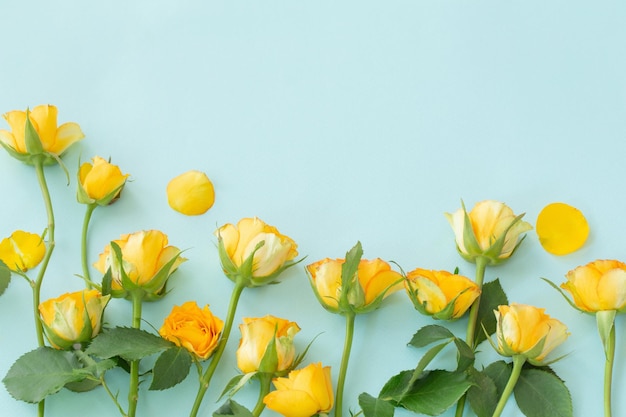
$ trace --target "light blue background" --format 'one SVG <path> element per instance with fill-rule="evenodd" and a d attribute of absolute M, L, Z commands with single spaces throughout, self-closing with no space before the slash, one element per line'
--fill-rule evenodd
<path fill-rule="evenodd" d="M 77 121 L 88 137 L 63 158 L 73 174 L 69 187 L 59 167 L 47 169 L 57 220 L 57 245 L 43 288 L 43 299 L 82 288 L 78 241 L 84 208 L 75 201 L 77 158 L 109 157 L 133 178 L 118 204 L 95 212 L 92 222 L 89 253 L 92 261 L 110 240 L 141 229 L 161 229 L 190 258 L 175 275 L 170 296 L 145 308 L 144 319 L 158 328 L 173 305 L 193 299 L 224 318 L 232 284 L 221 274 L 212 233 L 217 226 L 256 215 L 296 240 L 307 264 L 326 257 L 340 257 L 360 239 L 367 257 L 397 261 L 403 268 L 454 269 L 473 277 L 473 266 L 457 256 L 452 232 L 443 214 L 488 198 L 503 201 L 534 225 L 537 214 L 548 203 L 562 200 L 583 210 L 592 228 L 585 248 L 564 258 L 544 253 L 533 230 L 511 262 L 487 271 L 487 281 L 499 277 L 511 301 L 537 305 L 567 324 L 572 335 L 558 352 L 570 354 L 553 367 L 570 388 L 577 417 L 601 415 L 603 353 L 593 318 L 574 311 L 540 276 L 561 283 L 567 270 L 599 258 L 626 260 L 624 240 L 625 218 L 626 3 L 618 1 L 302 1 L 232 2 L 154 1 L 3 2 L 0 6 L 0 113 L 45 103 L 58 105 L 60 122 Z M 375 395 L 392 374 L 414 367 L 424 352 L 405 346 L 417 329 L 433 321 L 416 313 L 404 293 L 397 293 L 378 311 L 358 318 L 344 404 L 356 411 L 361 391 Z M 281 285 L 244 291 L 236 318 L 270 314 L 296 321 L 302 329 L 296 340 L 300 349 L 319 334 L 306 360 L 332 366 L 336 380 L 343 340 L 343 319 L 324 311 L 314 298 L 302 266 L 285 273 Z M 4 155 L 0 157 L 0 237 L 19 229 L 40 232 L 45 226 L 45 215 L 33 169 Z M 0 373 L 3 377 L 16 358 L 35 347 L 29 287 L 16 277 L 0 301 Z M 189 219 L 168 208 L 164 188 L 171 178 L 190 169 L 204 170 L 215 183 L 217 204 L 204 216 Z M 167 392 L 140 391 L 139 416 L 187 415 L 196 392 L 196 379 L 192 377 Z M 117 415 L 114 406 L 102 390 L 79 395 L 63 391 L 47 400 L 47 416 Z M 624 320 L 618 317 L 614 385 L 614 416 L 626 415 L 626 360 Z M 236 373 L 235 351 L 239 335 L 236 328 L 200 414 L 210 416 L 225 382 Z M 3 415 L 35 416 L 35 406 L 15 401 L 1 388 L 0 405 Z M 113 325 L 129 325 L 130 303 L 113 299 L 106 318 Z M 234 398 L 250 408 L 255 402 L 256 386 L 249 385 Z M 112 371 L 111 384 L 126 398 L 127 376 Z M 499 359 L 486 344 L 480 364 Z M 509 417 L 521 415 L 512 400 L 503 414 Z M 452 366 L 452 351 L 434 366 Z M 462 337 L 465 320 L 450 327 Z"/>

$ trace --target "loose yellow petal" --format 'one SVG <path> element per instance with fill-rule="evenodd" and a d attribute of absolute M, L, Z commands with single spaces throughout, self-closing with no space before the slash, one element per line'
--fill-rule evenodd
<path fill-rule="evenodd" d="M 203 214 L 213 206 L 215 199 L 215 195 L 213 185 L 205 173 L 196 170 L 192 170 L 178 176 L 171 180 L 167 187 L 168 204 L 176 211 L 186 215 L 199 215 Z"/>
<path fill-rule="evenodd" d="M 581 211 L 564 203 L 552 203 L 543 208 L 539 214 L 536 223 L 536 230 L 540 243 L 547 252 L 556 255 L 564 255 L 569 254 L 581 248 L 584 244 L 589 234 L 589 226 L 584 216 Z"/>

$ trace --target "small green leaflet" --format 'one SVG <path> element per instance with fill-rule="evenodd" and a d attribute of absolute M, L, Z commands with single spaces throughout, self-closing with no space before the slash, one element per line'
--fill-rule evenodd
<path fill-rule="evenodd" d="M 158 358 L 155 363 L 153 370 L 153 378 L 152 383 L 149 388 L 151 390 L 162 390 L 170 388 L 183 381 L 188 375 L 192 362 L 192 358 L 189 352 L 184 348 L 175 346 L 164 351 Z"/>
<path fill-rule="evenodd" d="M 11 279 L 11 272 L 4 262 L 0 260 L 0 295 L 2 295 L 8 287 L 9 284 Z"/>
<path fill-rule="evenodd" d="M 174 344 L 158 336 L 139 329 L 123 327 L 115 327 L 99 334 L 92 342 L 85 353 L 104 359 L 108 359 L 117 356 L 129 361 L 138 360 L 157 353 L 174 346 Z"/>
<path fill-rule="evenodd" d="M 559 378 L 548 368 L 531 367 L 523 369 L 514 390 L 515 399 L 520 410 L 528 417 L 542 417 L 546 416 L 561 417 L 573 417 L 573 407 L 570 393 L 563 381 Z"/>
<path fill-rule="evenodd" d="M 362 393 L 358 398 L 360 406 L 363 412 L 364 417 L 393 417 L 395 409 L 393 405 L 388 402 L 372 396 L 366 393 Z"/>
<path fill-rule="evenodd" d="M 253 417 L 253 414 L 246 408 L 234 401 L 229 400 L 223 404 L 218 410 L 213 413 L 213 417 L 231 416 L 238 417 Z"/>

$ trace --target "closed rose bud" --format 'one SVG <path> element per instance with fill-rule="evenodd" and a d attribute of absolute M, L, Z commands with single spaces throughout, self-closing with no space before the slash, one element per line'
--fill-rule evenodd
<path fill-rule="evenodd" d="M 57 108 L 52 105 L 38 105 L 28 112 L 32 130 L 27 126 L 27 112 L 18 110 L 8 112 L 3 115 L 12 131 L 0 130 L 0 143 L 13 157 L 29 164 L 33 164 L 33 157 L 44 155 L 46 163 L 54 163 L 56 158 L 61 155 L 74 143 L 84 138 L 84 134 L 78 124 L 71 122 L 57 126 Z"/>
<path fill-rule="evenodd" d="M 476 283 L 468 278 L 457 274 L 453 274 L 446 271 L 433 271 L 418 268 L 408 273 L 404 282 L 406 290 L 416 309 L 423 314 L 429 315 L 436 319 L 452 320 L 462 317 L 480 294 L 480 289 Z"/>
<path fill-rule="evenodd" d="M 454 232 L 458 252 L 465 259 L 471 262 L 476 262 L 476 258 L 481 257 L 487 259 L 489 264 L 498 264 L 509 258 L 517 248 L 523 239 L 522 234 L 532 229 L 530 224 L 521 220 L 523 214 L 516 216 L 510 208 L 501 202 L 489 200 L 477 203 L 473 209 L 468 213 L 464 207 L 451 214 L 445 214 Z"/>
<path fill-rule="evenodd" d="M 343 313 L 350 310 L 356 313 L 363 313 L 377 308 L 385 297 L 402 288 L 402 276 L 397 272 L 393 271 L 388 263 L 380 259 L 368 260 L 360 259 L 355 277 L 349 283 L 348 287 L 344 287 L 342 280 L 342 269 L 345 259 L 331 259 L 327 258 L 306 266 L 314 292 L 323 306 L 333 312 Z M 342 292 L 347 292 L 342 298 Z"/>
<path fill-rule="evenodd" d="M 497 350 L 501 355 L 506 356 L 522 355 L 531 363 L 535 365 L 541 365 L 547 354 L 566 340 L 569 335 L 564 324 L 546 314 L 544 309 L 526 305 L 512 303 L 508 305 L 501 305 L 494 311 L 497 322 L 496 328 Z"/>
<path fill-rule="evenodd" d="M 576 306 L 581 310 L 590 313 L 595 313 L 601 311 L 615 310 L 619 312 L 626 312 L 626 264 L 616 260 L 597 260 L 586 265 L 577 267 L 566 274 L 567 281 L 560 286 L 570 293 Z"/>
<path fill-rule="evenodd" d="M 15 231 L 11 236 L 0 241 L 0 260 L 10 269 L 14 271 L 24 272 L 37 266 L 42 260 L 45 254 L 46 248 L 41 236 L 32 233 L 21 231 Z"/>
<path fill-rule="evenodd" d="M 194 301 L 189 301 L 180 306 L 174 306 L 170 314 L 164 321 L 159 333 L 163 338 L 170 341 L 179 346 L 184 348 L 201 360 L 207 360 L 217 347 L 224 324 L 222 320 L 212 314 L 208 305 L 201 309 Z"/>
<path fill-rule="evenodd" d="M 94 289 L 63 294 L 59 297 L 45 301 L 38 306 L 44 330 L 47 337 L 52 346 L 58 349 L 64 349 L 77 348 L 76 344 L 81 344 L 91 341 L 101 330 L 103 312 L 111 296 L 102 296 L 99 291 Z"/>
<path fill-rule="evenodd" d="M 204 214 L 213 206 L 215 199 L 215 194 L 213 185 L 205 173 L 195 170 L 191 170 L 176 177 L 169 182 L 166 189 L 168 203 L 172 209 L 182 214 L 191 216 Z"/>
<path fill-rule="evenodd" d="M 294 264 L 293 259 L 298 255 L 296 243 L 289 237 L 280 233 L 275 227 L 268 225 L 256 217 L 241 219 L 236 225 L 226 224 L 217 230 L 220 259 L 225 273 L 231 280 L 235 281 L 242 278 L 246 280 L 247 286 L 258 286 L 273 282 L 282 271 Z"/>
<path fill-rule="evenodd" d="M 86 162 L 81 165 L 78 174 L 78 187 L 77 198 L 80 203 L 87 204 L 97 204 L 102 206 L 107 205 L 114 201 L 119 195 L 127 180 L 128 174 L 123 174 L 118 166 L 114 165 L 100 157 L 97 156 L 92 159 L 92 163 Z"/>
<path fill-rule="evenodd" d="M 263 401 L 267 408 L 277 412 L 286 417 L 310 417 L 317 414 L 328 413 L 333 407 L 334 399 L 330 367 L 322 367 L 321 362 L 309 365 L 303 369 L 291 371 L 287 377 L 277 378 L 273 380 L 276 390 L 271 392 L 264 397 Z"/>
<path fill-rule="evenodd" d="M 300 329 L 296 323 L 269 315 L 261 318 L 243 318 L 243 323 L 239 326 L 242 336 L 236 354 L 238 367 L 244 373 L 257 372 L 276 373 L 290 369 L 296 357 L 296 351 L 293 340 Z"/>
<path fill-rule="evenodd" d="M 121 260 L 111 244 L 107 245 L 94 266 L 98 271 L 105 275 L 110 268 L 111 276 L 111 294 L 115 297 L 127 297 L 129 291 L 141 289 L 144 293 L 144 298 L 150 300 L 162 297 L 166 283 L 171 275 L 185 259 L 180 256 L 181 251 L 177 247 L 168 245 L 168 239 L 165 234 L 157 230 L 149 230 L 122 235 L 121 238 L 112 242 L 119 248 L 121 255 Z"/>

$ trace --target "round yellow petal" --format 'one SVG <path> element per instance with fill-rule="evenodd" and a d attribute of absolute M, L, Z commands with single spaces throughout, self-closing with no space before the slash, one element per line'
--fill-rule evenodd
<path fill-rule="evenodd" d="M 564 255 L 569 254 L 581 248 L 584 244 L 589 234 L 589 226 L 584 216 L 581 211 L 571 206 L 564 203 L 552 203 L 543 208 L 539 214 L 536 223 L 536 230 L 540 243 L 547 252 L 556 255 Z"/>
<path fill-rule="evenodd" d="M 205 173 L 196 170 L 192 170 L 178 176 L 171 180 L 167 186 L 167 196 L 169 205 L 176 211 L 186 215 L 199 215 L 203 214 L 213 206 L 215 198 L 214 188 L 213 185 Z"/>

